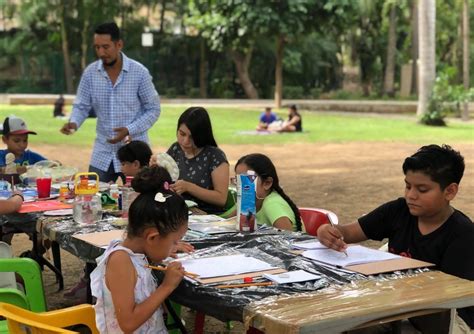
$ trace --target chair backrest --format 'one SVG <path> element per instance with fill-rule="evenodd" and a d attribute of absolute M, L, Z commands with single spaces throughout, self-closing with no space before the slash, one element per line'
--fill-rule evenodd
<path fill-rule="evenodd" d="M 317 236 L 317 231 L 319 227 L 323 224 L 329 224 L 329 221 L 326 214 L 332 212 L 324 209 L 314 208 L 299 208 L 299 212 L 307 233 L 314 236 Z"/>
<path fill-rule="evenodd" d="M 8 259 L 0 259 L 0 272 L 14 272 L 19 274 L 22 278 L 24 283 L 25 293 L 19 290 L 17 294 L 12 294 L 12 289 L 9 288 L 5 289 L 0 289 L 0 302 L 9 302 L 12 300 L 18 300 L 20 294 L 23 294 L 31 311 L 38 312 L 44 312 L 47 308 L 40 268 L 37 262 L 29 258 L 12 258 Z M 14 302 L 15 305 L 22 306 L 18 302 Z"/>
<path fill-rule="evenodd" d="M 17 287 L 16 282 L 15 273 L 13 272 L 0 272 L 0 288 L 9 288 L 14 289 Z M 0 241 L 0 259 L 12 258 L 12 253 L 10 245 L 2 241 Z"/>
<path fill-rule="evenodd" d="M 229 188 L 228 190 L 227 199 L 226 203 L 224 207 L 225 212 L 224 212 L 218 216 L 220 216 L 224 218 L 229 218 L 231 214 L 235 211 L 236 207 L 236 203 L 237 193 L 235 189 L 233 188 Z"/>
<path fill-rule="evenodd" d="M 0 315 L 6 319 L 8 324 L 8 328 L 11 333 L 54 334 L 64 334 L 79 333 L 63 328 L 78 325 L 84 325 L 88 327 L 93 334 L 99 333 L 95 325 L 95 313 L 92 305 L 85 304 L 49 312 L 39 313 L 35 313 L 15 306 L 10 304 L 0 303 Z"/>

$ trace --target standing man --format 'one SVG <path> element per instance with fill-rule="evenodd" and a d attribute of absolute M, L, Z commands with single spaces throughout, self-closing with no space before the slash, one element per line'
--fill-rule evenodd
<path fill-rule="evenodd" d="M 96 28 L 94 36 L 94 48 L 99 59 L 88 66 L 83 73 L 74 102 L 70 121 L 63 126 L 60 131 L 64 134 L 71 135 L 79 128 L 87 117 L 92 108 L 97 114 L 96 136 L 89 171 L 98 173 L 100 181 L 108 182 L 115 181 L 120 175 L 121 165 L 115 152 L 130 138 L 148 142 L 148 131 L 158 119 L 160 112 L 159 96 L 153 85 L 151 76 L 146 68 L 141 64 L 127 57 L 122 51 L 123 44 L 118 26 L 114 22 L 101 24 Z"/>

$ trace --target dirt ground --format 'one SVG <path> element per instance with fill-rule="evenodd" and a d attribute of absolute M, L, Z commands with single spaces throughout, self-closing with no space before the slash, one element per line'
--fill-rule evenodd
<path fill-rule="evenodd" d="M 364 143 L 323 144 L 319 143 L 307 144 L 263 145 L 221 145 L 229 160 L 232 170 L 237 159 L 244 154 L 260 152 L 268 155 L 276 165 L 282 187 L 299 207 L 318 207 L 334 211 L 342 224 L 351 222 L 380 204 L 403 195 L 404 185 L 401 165 L 405 157 L 414 153 L 420 145 L 394 142 L 383 143 L 377 142 L 362 142 Z M 466 171 L 458 194 L 452 205 L 474 219 L 474 142 L 468 143 L 449 143 L 464 155 L 466 163 Z M 83 170 L 87 170 L 91 149 L 72 150 L 66 146 L 44 146 L 38 147 L 30 147 L 51 159 L 57 159 L 68 165 L 76 166 Z M 49 308 L 53 309 L 73 305 L 74 301 L 64 299 L 63 292 L 58 292 L 54 276 L 47 268 L 43 274 Z M 62 263 L 65 282 L 65 291 L 75 285 L 82 273 L 83 263 L 69 253 L 62 251 Z M 32 246 L 31 242 L 23 235 L 16 235 L 13 241 L 13 248 L 16 255 Z M 224 324 L 206 317 L 206 333 L 226 332 Z M 188 329 L 192 329 L 192 312 L 187 312 L 186 320 Z M 154 147 L 154 152 L 164 151 L 165 147 Z M 241 331 L 241 326 L 237 324 L 232 333 Z M 370 241 L 369 246 L 377 247 L 379 243 Z"/>

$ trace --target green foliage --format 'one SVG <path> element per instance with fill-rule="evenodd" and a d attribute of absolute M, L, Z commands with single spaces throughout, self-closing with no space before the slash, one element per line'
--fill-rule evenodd
<path fill-rule="evenodd" d="M 464 102 L 472 101 L 474 97 L 474 87 L 466 91 L 462 85 L 457 85 L 453 83 L 457 75 L 457 68 L 451 67 L 442 71 L 436 79 L 431 96 L 430 97 L 427 111 L 421 118 L 420 122 L 427 125 L 443 126 L 447 125 L 444 119 L 448 114 L 460 115 L 461 107 Z"/>

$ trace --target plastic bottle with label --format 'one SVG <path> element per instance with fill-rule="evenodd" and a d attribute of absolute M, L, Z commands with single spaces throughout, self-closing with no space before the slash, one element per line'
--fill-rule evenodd
<path fill-rule="evenodd" d="M 131 184 L 133 177 L 129 176 L 126 177 L 126 182 L 123 188 L 122 189 L 122 217 L 127 218 L 128 216 L 128 211 L 131 204 L 138 195 L 139 194 L 132 189 Z"/>
<path fill-rule="evenodd" d="M 118 205 L 120 194 L 120 192 L 117 184 L 111 184 L 110 187 L 110 197 L 115 200 L 116 204 L 114 206 L 114 210 L 116 210 L 118 209 Z"/>

